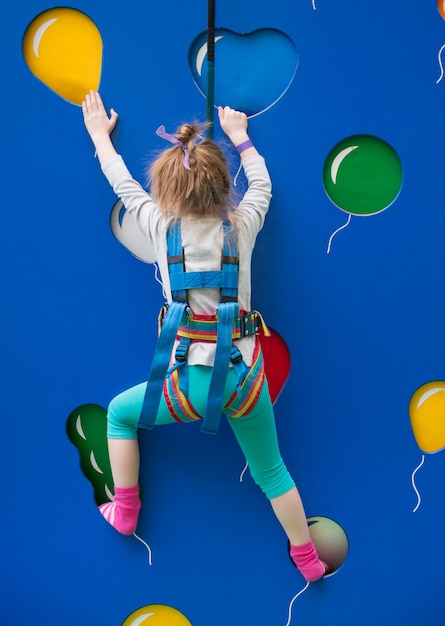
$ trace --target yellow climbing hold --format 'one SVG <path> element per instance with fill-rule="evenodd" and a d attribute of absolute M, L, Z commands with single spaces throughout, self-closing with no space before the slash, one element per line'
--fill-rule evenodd
<path fill-rule="evenodd" d="M 37 16 L 28 27 L 23 38 L 23 52 L 25 60 L 31 72 L 58 95 L 74 104 L 80 105 L 89 89 L 98 90 L 102 65 L 102 41 L 100 33 L 93 21 L 85 14 L 75 9 L 64 7 L 60 7 L 47 10 Z"/>

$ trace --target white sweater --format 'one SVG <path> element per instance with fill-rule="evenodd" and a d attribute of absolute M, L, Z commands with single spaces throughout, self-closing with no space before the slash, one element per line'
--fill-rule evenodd
<path fill-rule="evenodd" d="M 168 302 L 172 302 L 167 262 L 166 233 L 172 219 L 165 219 L 150 195 L 130 174 L 121 156 L 117 155 L 103 162 L 102 169 L 114 191 L 122 201 L 127 211 L 134 219 L 147 240 L 147 257 L 158 264 Z M 251 309 L 251 258 L 257 234 L 262 228 L 271 198 L 271 181 L 263 157 L 255 155 L 243 159 L 242 163 L 248 182 L 248 188 L 237 209 L 241 217 L 241 224 L 238 235 L 239 269 L 238 302 L 240 309 L 248 311 Z M 181 220 L 183 246 L 187 271 L 221 270 L 221 258 L 223 242 L 223 232 L 221 219 L 215 217 L 199 218 L 186 217 Z M 219 304 L 219 289 L 191 289 L 188 293 L 188 303 L 195 314 L 214 314 Z M 215 344 L 202 342 L 193 342 L 190 348 L 188 360 L 190 365 L 203 365 L 212 366 L 214 361 Z M 236 341 L 247 365 L 251 365 L 254 346 L 254 338 L 250 337 Z"/>

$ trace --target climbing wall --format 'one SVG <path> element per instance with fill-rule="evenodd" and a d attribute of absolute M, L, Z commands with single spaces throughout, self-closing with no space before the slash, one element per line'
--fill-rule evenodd
<path fill-rule="evenodd" d="M 102 175 L 78 105 L 86 88 L 99 88 L 107 107 L 114 107 L 121 117 L 113 138 L 134 176 L 143 182 L 145 164 L 163 145 L 154 132 L 161 123 L 171 132 L 181 121 L 206 118 L 207 4 L 201 0 L 158 2 L 77 2 L 61 8 L 36 0 L 3 6 L 2 62 L 3 217 L 1 230 L 2 400 L 2 510 L 0 528 L 2 561 L 0 619 L 3 625 L 128 626 L 227 626 L 336 625 L 343 626 L 442 625 L 445 546 L 442 532 L 445 426 L 444 245 L 445 219 L 443 178 L 445 81 L 442 68 L 442 47 L 445 42 L 445 8 L 434 0 L 418 2 L 331 0 L 216 2 L 215 101 L 247 111 L 252 139 L 267 161 L 273 182 L 273 200 L 265 228 L 259 236 L 253 264 L 254 303 L 288 348 L 270 353 L 289 377 L 275 404 L 282 453 L 300 489 L 308 516 L 339 526 L 348 538 L 347 556 L 333 576 L 311 586 L 287 608 L 305 583 L 288 558 L 285 535 L 244 467 L 244 459 L 224 421 L 217 436 L 201 435 L 199 424 L 171 426 L 141 433 L 143 507 L 138 532 L 151 551 L 135 538 L 121 536 L 104 522 L 95 506 L 110 499 L 112 487 L 105 442 L 105 407 L 116 393 L 146 378 L 156 340 L 156 316 L 164 297 L 123 210 Z M 231 169 L 235 175 L 239 160 L 227 145 Z"/>

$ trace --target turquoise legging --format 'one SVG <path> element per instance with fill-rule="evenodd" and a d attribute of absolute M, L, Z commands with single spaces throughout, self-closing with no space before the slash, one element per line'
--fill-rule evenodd
<path fill-rule="evenodd" d="M 274 413 L 266 381 L 261 394 L 253 410 L 245 416 L 236 418 L 227 417 L 229 423 L 248 463 L 250 472 L 254 480 L 269 499 L 282 495 L 295 485 L 284 463 L 280 453 L 277 437 Z M 141 383 L 116 396 L 110 403 L 108 411 L 108 437 L 118 439 L 137 439 L 137 425 L 140 415 L 147 383 Z M 205 410 L 212 369 L 211 367 L 196 365 L 189 367 L 189 397 L 195 409 L 202 415 Z M 164 397 L 162 396 L 155 425 L 163 425 L 176 423 L 169 411 Z M 224 405 L 233 393 L 236 383 L 236 374 L 231 368 L 228 373 L 224 396 Z"/>

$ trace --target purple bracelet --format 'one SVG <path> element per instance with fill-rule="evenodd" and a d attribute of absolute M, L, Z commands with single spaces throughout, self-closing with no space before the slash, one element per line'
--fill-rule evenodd
<path fill-rule="evenodd" d="M 249 139 L 236 146 L 235 147 L 235 148 L 239 155 L 240 154 L 245 150 L 249 148 L 253 147 L 253 142 Z"/>

